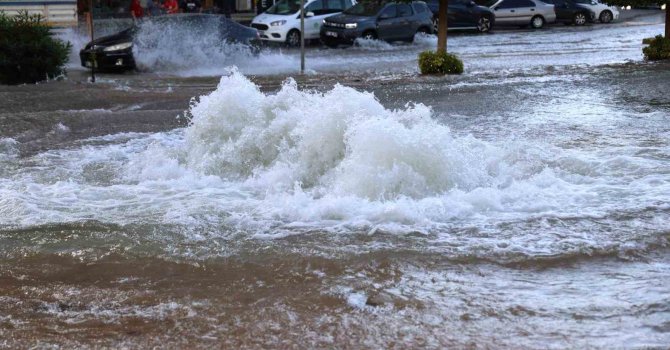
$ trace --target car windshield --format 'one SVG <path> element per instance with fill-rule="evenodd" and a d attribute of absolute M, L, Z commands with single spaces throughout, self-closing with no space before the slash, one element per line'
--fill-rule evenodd
<path fill-rule="evenodd" d="M 289 15 L 294 14 L 300 10 L 300 0 L 281 0 L 267 10 L 266 13 L 270 14 L 283 15 Z"/>
<path fill-rule="evenodd" d="M 367 2 L 363 3 L 364 2 L 360 2 L 348 9 L 343 12 L 344 14 L 360 16 L 375 16 L 384 5 L 385 4 L 380 4 Z"/>

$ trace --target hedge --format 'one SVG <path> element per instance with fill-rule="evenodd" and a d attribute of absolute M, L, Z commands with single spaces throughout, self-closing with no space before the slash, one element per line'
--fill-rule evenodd
<path fill-rule="evenodd" d="M 44 23 L 40 15 L 30 15 L 26 12 L 21 12 L 18 16 L 8 17 L 4 12 L 0 12 L 0 83 L 13 85 L 25 83 L 33 83 L 56 77 L 65 73 L 63 66 L 67 61 L 71 44 L 52 38 L 50 27 Z"/>

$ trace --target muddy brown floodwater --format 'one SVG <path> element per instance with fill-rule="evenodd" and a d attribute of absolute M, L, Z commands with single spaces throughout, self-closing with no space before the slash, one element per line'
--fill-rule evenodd
<path fill-rule="evenodd" d="M 455 51 L 470 52 L 464 37 L 491 46 L 490 56 L 470 59 L 471 70 L 459 77 L 422 77 L 403 68 L 404 54 L 416 46 L 380 46 L 381 54 L 367 47 L 340 54 L 347 65 L 317 67 L 316 72 L 286 81 L 286 75 L 245 74 L 245 68 L 218 76 L 189 76 L 159 72 L 101 76 L 91 85 L 84 71 L 73 69 L 65 80 L 27 86 L 0 86 L 0 348 L 16 348 L 446 348 L 640 348 L 663 349 L 670 347 L 670 122 L 670 64 L 641 62 L 638 36 L 662 28 L 654 17 L 611 28 L 560 28 L 530 34 L 529 43 L 503 42 L 527 32 L 496 33 L 490 36 L 455 36 Z M 548 58 L 531 43 L 567 37 L 572 39 L 555 45 L 572 49 Z M 371 60 L 393 57 L 381 71 L 351 68 L 351 62 L 367 55 Z M 596 59 L 581 43 L 594 37 L 614 51 Z M 515 51 L 527 54 L 504 71 L 489 63 L 510 58 Z"/>

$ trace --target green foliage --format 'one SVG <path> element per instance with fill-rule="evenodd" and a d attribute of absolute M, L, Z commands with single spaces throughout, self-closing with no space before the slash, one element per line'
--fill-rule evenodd
<path fill-rule="evenodd" d="M 464 69 L 462 61 L 454 55 L 443 52 L 424 51 L 419 54 L 419 67 L 422 74 L 462 74 Z"/>
<path fill-rule="evenodd" d="M 67 60 L 71 45 L 51 37 L 50 27 L 44 23 L 39 15 L 30 15 L 26 12 L 21 12 L 18 16 L 9 17 L 4 12 L 0 12 L 0 83 L 14 85 L 12 84 L 33 83 L 54 77 L 64 73 L 63 67 Z"/>
<path fill-rule="evenodd" d="M 666 38 L 660 35 L 650 38 L 647 42 L 648 46 L 643 48 L 643 54 L 647 60 L 659 60 L 670 59 L 670 38 Z"/>

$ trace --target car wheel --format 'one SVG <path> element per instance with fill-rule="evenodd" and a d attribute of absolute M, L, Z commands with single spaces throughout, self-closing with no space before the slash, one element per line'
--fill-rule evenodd
<path fill-rule="evenodd" d="M 481 17 L 480 17 L 477 23 L 477 30 L 481 33 L 485 33 L 490 31 L 491 27 L 491 22 L 489 17 L 483 16 Z"/>
<path fill-rule="evenodd" d="M 543 27 L 545 22 L 544 18 L 541 16 L 536 16 L 531 19 L 530 26 L 534 29 L 539 29 Z"/>
<path fill-rule="evenodd" d="M 433 31 L 434 33 L 438 33 L 438 26 L 439 24 L 438 19 L 437 17 L 433 17 L 432 22 L 433 27 Z"/>
<path fill-rule="evenodd" d="M 578 26 L 580 26 L 585 25 L 587 21 L 587 17 L 585 13 L 580 12 L 580 13 L 575 14 L 574 18 L 573 19 L 573 23 Z"/>
<path fill-rule="evenodd" d="M 418 27 L 417 33 L 430 34 L 430 32 L 429 28 L 424 27 L 420 27 L 419 29 Z"/>
<path fill-rule="evenodd" d="M 420 27 L 416 30 L 418 31 L 407 41 L 410 42 L 414 42 L 414 41 L 416 34 L 426 34 L 424 35 L 430 34 L 430 29 L 425 27 Z"/>
<path fill-rule="evenodd" d="M 292 30 L 287 33 L 286 44 L 291 47 L 296 47 L 300 46 L 301 40 L 299 31 L 295 29 Z"/>
<path fill-rule="evenodd" d="M 367 32 L 363 33 L 362 38 L 368 40 L 376 40 L 377 38 L 377 36 L 375 32 L 371 31 L 365 31 Z"/>
<path fill-rule="evenodd" d="M 608 10 L 604 10 L 606 11 L 602 11 L 599 17 L 600 22 L 603 23 L 610 23 L 613 19 L 613 14 Z"/>

